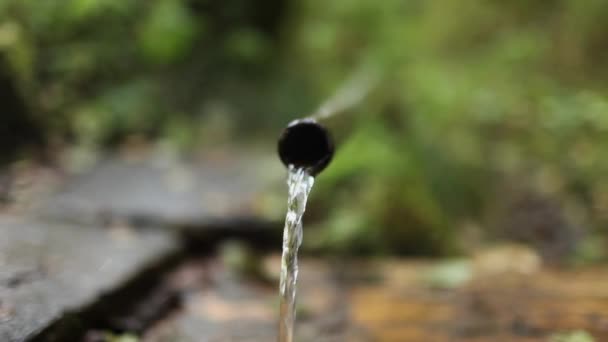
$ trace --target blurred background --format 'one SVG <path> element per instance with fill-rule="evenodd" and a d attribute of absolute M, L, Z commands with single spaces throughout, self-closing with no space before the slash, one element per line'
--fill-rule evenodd
<path fill-rule="evenodd" d="M 117 152 L 126 146 L 141 145 L 186 157 L 217 148 L 255 148 L 274 154 L 277 135 L 290 120 L 311 113 L 360 67 L 370 65 L 379 70 L 380 80 L 367 98 L 341 117 L 335 133 L 348 132 L 331 166 L 319 178 L 312 195 L 305 246 L 307 251 L 375 255 L 400 254 L 433 256 L 457 255 L 498 240 L 520 241 L 533 247 L 548 261 L 558 263 L 594 263 L 605 259 L 608 216 L 608 99 L 606 92 L 608 69 L 608 2 L 599 0 L 503 1 L 338 0 L 322 2 L 309 0 L 225 1 L 195 0 L 0 0 L 0 157 L 4 169 L 11 170 L 27 161 L 70 168 L 82 167 L 101 154 Z M 282 186 L 267 201 L 283 216 L 285 191 Z"/>
<path fill-rule="evenodd" d="M 608 225 L 608 0 L 331 0 L 0 0 L 0 220 L 0 335 L 0 339 L 21 341 L 24 330 L 13 323 L 38 324 L 29 330 L 48 337 L 59 331 L 77 336 L 76 315 L 89 341 L 200 341 L 203 336 L 220 336 L 213 341 L 269 341 L 275 338 L 280 231 L 286 208 L 286 172 L 276 153 L 277 138 L 289 121 L 313 113 L 360 72 L 374 70 L 376 79 L 365 99 L 332 119 L 330 128 L 340 142 L 333 162 L 317 179 L 307 207 L 299 289 L 298 339 L 302 341 L 520 341 L 583 342 L 608 340 L 607 292 Z M 274 222 L 270 233 L 243 218 L 243 214 Z M 18 224 L 5 217 L 11 214 L 27 220 Z M 108 287 L 124 296 L 105 296 Z"/>

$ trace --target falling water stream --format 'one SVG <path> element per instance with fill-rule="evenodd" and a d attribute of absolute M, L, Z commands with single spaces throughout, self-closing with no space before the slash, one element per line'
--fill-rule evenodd
<path fill-rule="evenodd" d="M 292 165 L 289 169 L 287 184 L 288 184 L 288 209 L 285 223 L 283 239 L 283 249 L 281 265 L 280 282 L 280 301 L 279 342 L 293 342 L 295 318 L 296 314 L 296 287 L 298 272 L 298 265 L 297 254 L 303 237 L 302 219 L 305 209 L 308 196 L 314 183 L 314 177 L 308 174 L 305 169 L 301 168 L 296 169 Z"/>
<path fill-rule="evenodd" d="M 315 175 L 327 166 L 333 154 L 333 142 L 326 130 L 318 126 L 313 129 L 312 141 L 295 141 L 286 139 L 284 134 L 279 141 L 279 153 L 284 164 L 288 166 L 288 207 L 284 229 L 280 279 L 280 310 L 278 342 L 293 342 L 296 311 L 296 288 L 298 273 L 298 266 L 297 253 L 302 241 L 302 218 L 305 211 L 308 196 L 313 186 Z M 306 127 L 315 126 L 317 120 L 325 120 L 345 111 L 361 101 L 371 89 L 378 79 L 378 69 L 365 67 L 359 70 L 341 87 L 328 99 L 306 120 L 296 120 L 291 123 L 298 122 Z M 295 159 L 298 163 L 291 163 L 292 156 L 285 157 L 282 143 L 286 144 L 296 154 Z M 293 167 L 300 164 L 306 167 Z M 320 139 L 319 134 L 324 135 Z M 303 139 L 301 135 L 298 139 Z"/>

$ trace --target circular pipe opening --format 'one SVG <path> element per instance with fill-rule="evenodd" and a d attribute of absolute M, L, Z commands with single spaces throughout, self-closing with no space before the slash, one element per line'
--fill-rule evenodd
<path fill-rule="evenodd" d="M 292 165 L 297 168 L 304 168 L 313 176 L 325 169 L 332 159 L 334 152 L 334 146 L 333 141 L 327 129 L 322 126 L 312 119 L 300 119 L 290 123 L 280 136 L 278 144 L 278 151 L 280 158 L 284 165 L 288 167 Z"/>

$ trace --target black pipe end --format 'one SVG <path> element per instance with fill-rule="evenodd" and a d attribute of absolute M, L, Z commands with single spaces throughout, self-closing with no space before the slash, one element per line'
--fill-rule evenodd
<path fill-rule="evenodd" d="M 305 168 L 311 175 L 315 176 L 327 167 L 333 158 L 334 150 L 334 142 L 328 130 L 312 119 L 300 119 L 292 122 L 288 125 L 279 138 L 278 147 L 278 152 L 281 160 L 286 167 L 292 165 L 297 168 Z"/>

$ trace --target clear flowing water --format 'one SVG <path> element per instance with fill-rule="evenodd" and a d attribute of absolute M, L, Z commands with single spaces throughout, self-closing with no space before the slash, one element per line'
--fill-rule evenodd
<path fill-rule="evenodd" d="M 290 166 L 287 180 L 288 188 L 288 209 L 285 223 L 283 239 L 283 249 L 281 265 L 280 284 L 280 308 L 279 331 L 278 342 L 293 342 L 296 309 L 296 288 L 298 272 L 298 264 L 297 253 L 302 241 L 303 232 L 302 225 L 302 217 L 304 213 L 308 196 L 314 183 L 314 178 L 307 173 L 304 169 L 297 169 Z"/>

